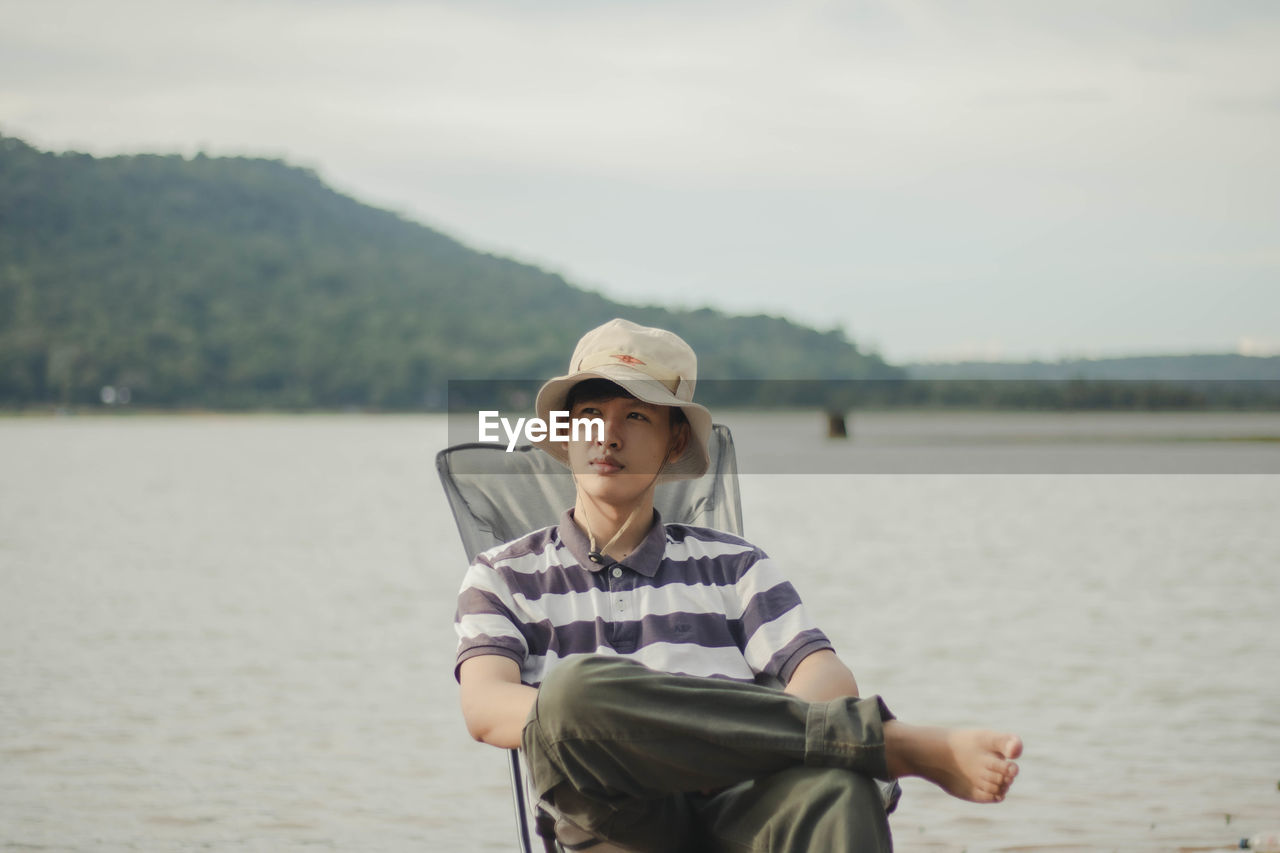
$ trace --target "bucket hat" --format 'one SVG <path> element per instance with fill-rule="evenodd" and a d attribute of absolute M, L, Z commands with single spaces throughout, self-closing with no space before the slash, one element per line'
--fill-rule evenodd
<path fill-rule="evenodd" d="M 578 343 L 570 360 L 568 374 L 548 380 L 539 391 L 535 403 L 538 417 L 548 422 L 550 412 L 564 410 L 569 390 L 578 383 L 591 378 L 602 378 L 617 384 L 638 399 L 651 404 L 682 408 L 692 428 L 690 439 L 680 458 L 665 464 L 658 479 L 662 481 L 699 478 L 707 471 L 709 464 L 707 447 L 712 425 L 710 411 L 692 400 L 697 377 L 697 358 L 691 347 L 680 337 L 666 330 L 642 326 L 623 319 L 614 319 L 584 334 Z M 569 465 L 567 443 L 542 440 L 533 443 L 563 464 Z"/>

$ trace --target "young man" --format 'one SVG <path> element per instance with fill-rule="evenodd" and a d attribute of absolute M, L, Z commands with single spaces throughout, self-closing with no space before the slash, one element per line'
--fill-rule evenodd
<path fill-rule="evenodd" d="M 653 508 L 654 489 L 661 480 L 701 476 L 707 470 L 711 415 L 693 400 L 697 358 L 685 342 L 669 332 L 615 320 L 588 333 L 577 345 L 568 374 L 545 383 L 535 405 L 544 421 L 553 410 L 603 421 L 605 431 L 591 440 L 541 443 L 540 447 L 570 467 L 578 490 L 575 504 L 557 524 L 480 555 L 464 580 L 458 606 L 458 668 L 464 717 L 472 737 L 495 746 L 525 749 L 535 793 L 558 817 L 557 834 L 611 841 L 628 850 L 862 851 L 892 849 L 883 803 L 874 781 L 916 774 L 959 797 L 979 802 L 1001 802 L 1015 778 L 1022 742 L 1014 735 L 988 731 L 926 728 L 899 723 L 878 698 L 860 699 L 854 677 L 807 615 L 793 588 L 760 550 L 735 536 L 700 528 L 663 523 Z"/>

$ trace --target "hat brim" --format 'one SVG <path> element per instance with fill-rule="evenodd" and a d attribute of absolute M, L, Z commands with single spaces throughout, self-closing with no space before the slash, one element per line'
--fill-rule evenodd
<path fill-rule="evenodd" d="M 604 366 L 551 379 L 539 390 L 535 405 L 538 417 L 545 422 L 552 411 L 563 411 L 570 388 L 586 379 L 599 378 L 613 382 L 646 403 L 682 409 L 689 422 L 692 435 L 680 457 L 664 466 L 658 478 L 659 482 L 674 480 L 695 479 L 704 475 L 709 468 L 708 444 L 713 421 L 708 410 L 699 404 L 679 398 L 661 382 L 627 365 L 619 364 Z M 568 443 L 542 440 L 533 442 L 538 447 L 563 464 L 569 466 Z"/>

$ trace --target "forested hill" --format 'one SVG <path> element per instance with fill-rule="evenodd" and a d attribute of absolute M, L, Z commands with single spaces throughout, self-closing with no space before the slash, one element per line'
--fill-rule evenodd
<path fill-rule="evenodd" d="M 819 332 L 773 317 L 731 317 L 712 310 L 680 311 L 618 304 L 529 265 L 474 251 L 447 236 L 336 193 L 310 172 L 274 160 L 146 155 L 98 158 L 83 154 L 41 152 L 13 137 L 0 137 L 0 405 L 79 404 L 97 402 L 102 386 L 128 386 L 135 404 L 164 406 L 424 408 L 442 403 L 446 380 L 462 378 L 537 378 L 561 372 L 580 333 L 614 316 L 669 328 L 686 337 L 699 353 L 702 376 L 721 378 L 856 378 L 900 375 L 877 358 L 863 354 L 839 332 Z"/>

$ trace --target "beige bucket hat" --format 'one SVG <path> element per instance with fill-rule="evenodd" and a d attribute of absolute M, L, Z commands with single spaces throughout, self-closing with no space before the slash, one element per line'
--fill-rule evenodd
<path fill-rule="evenodd" d="M 547 422 L 550 411 L 564 411 L 569 389 L 585 379 L 600 378 L 616 383 L 640 400 L 653 404 L 682 408 L 691 426 L 691 439 L 680 457 L 664 466 L 659 481 L 699 478 L 710 466 L 707 447 L 712 425 L 711 415 L 706 408 L 692 401 L 697 375 L 697 358 L 691 347 L 680 337 L 666 330 L 642 326 L 623 319 L 614 319 L 586 333 L 578 343 L 571 358 L 567 375 L 551 379 L 542 386 L 536 398 L 537 416 Z M 567 443 L 544 441 L 534 443 L 563 464 L 569 465 Z"/>

